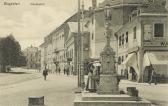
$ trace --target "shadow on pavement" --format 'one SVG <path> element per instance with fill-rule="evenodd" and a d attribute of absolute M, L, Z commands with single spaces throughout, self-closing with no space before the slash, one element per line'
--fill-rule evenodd
<path fill-rule="evenodd" d="M 168 106 L 168 103 L 164 101 L 153 100 L 149 100 L 152 102 L 152 106 Z"/>
<path fill-rule="evenodd" d="M 9 72 L 7 73 L 14 74 L 29 74 L 31 73 L 23 72 Z"/>

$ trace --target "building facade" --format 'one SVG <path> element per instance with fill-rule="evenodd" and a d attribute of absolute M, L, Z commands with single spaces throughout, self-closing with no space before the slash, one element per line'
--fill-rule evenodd
<path fill-rule="evenodd" d="M 167 14 L 165 8 L 165 4 L 166 4 L 165 0 L 106 0 L 97 6 L 96 4 L 96 0 L 93 0 L 93 6 L 88 12 L 84 12 L 84 17 L 82 25 L 83 30 L 84 34 L 84 41 L 83 45 L 86 46 L 83 51 L 85 56 L 84 55 L 84 59 L 99 60 L 100 54 L 102 50 L 105 45 L 106 39 L 105 41 L 104 10 L 106 4 L 110 4 L 112 22 L 111 20 L 111 32 L 112 30 L 111 45 L 116 53 L 116 62 L 118 73 L 123 75 L 126 70 L 130 80 L 143 81 L 150 80 L 146 76 L 150 77 L 149 73 L 144 72 L 145 66 L 143 61 L 147 61 L 142 58 L 147 54 L 151 54 L 148 52 L 153 50 L 158 51 L 166 51 L 167 47 L 162 45 L 167 45 L 167 42 L 163 41 L 167 39 L 166 34 L 166 25 Z M 52 71 L 56 70 L 57 65 L 63 69 L 65 63 L 69 63 L 73 65 L 77 60 L 77 54 L 74 53 L 77 49 L 77 46 L 75 46 L 75 42 L 77 42 L 77 37 L 78 33 L 77 28 L 78 24 L 77 23 L 77 14 L 75 14 L 68 19 L 60 26 L 55 30 L 45 37 L 44 43 L 40 46 L 41 48 L 41 63 L 43 70 L 45 66 Z M 148 36 L 150 32 L 150 34 L 159 33 L 154 31 L 154 27 L 156 30 L 162 28 L 164 31 L 164 37 L 152 37 Z M 131 67 L 126 67 L 128 63 L 128 59 L 134 57 L 132 61 L 134 65 Z M 156 47 L 156 43 L 162 42 L 161 45 Z M 155 5 L 157 7 L 152 7 L 151 4 Z M 151 22 L 157 22 L 155 24 Z M 163 22 L 165 24 L 159 24 Z M 88 31 L 84 31 L 85 28 Z M 128 71 L 131 70 L 131 73 Z"/>
<path fill-rule="evenodd" d="M 160 2 L 155 2 L 145 6 L 142 6 L 133 11 L 129 18 L 129 22 L 127 23 L 116 33 L 118 41 L 118 62 L 119 64 L 118 69 L 118 73 L 122 75 L 126 75 L 129 80 L 132 80 L 142 82 L 147 82 L 150 80 L 151 76 L 151 69 L 150 69 L 152 66 L 160 78 L 164 78 L 168 77 L 168 61 L 167 56 L 168 49 L 167 45 L 168 39 L 167 40 L 168 34 L 168 29 L 167 31 L 168 23 L 168 13 L 166 9 L 165 10 L 165 5 L 163 4 L 159 1 Z"/>
<path fill-rule="evenodd" d="M 89 55 L 91 58 L 91 59 L 95 60 L 99 59 L 100 55 L 101 52 L 105 45 L 106 40 L 105 35 L 105 22 L 104 9 L 106 5 L 106 4 L 110 4 L 111 13 L 111 17 L 112 19 L 110 25 L 111 23 L 111 29 L 112 33 L 111 40 L 111 46 L 114 50 L 116 53 L 116 58 L 117 56 L 117 40 L 114 35 L 119 29 L 129 21 L 129 14 L 139 6 L 144 5 L 142 4 L 146 1 L 138 0 L 105 0 L 105 1 L 101 3 L 97 6 L 93 7 L 90 11 L 90 18 L 88 21 L 89 24 L 88 25 L 90 33 L 90 46 Z"/>
<path fill-rule="evenodd" d="M 64 40 L 65 42 L 64 37 L 65 33 L 64 32 L 64 27 L 60 27 L 60 28 L 56 30 L 57 31 L 52 33 L 54 33 L 52 41 L 53 43 L 52 42 L 53 50 L 54 50 L 53 53 L 53 60 L 55 67 L 52 68 L 55 70 L 55 71 L 59 69 L 58 68 L 59 66 L 61 70 L 63 70 L 65 62 L 65 50 L 64 43 L 65 45 Z"/>
<path fill-rule="evenodd" d="M 64 22 L 64 23 L 54 30 L 48 35 L 44 38 L 44 42 L 40 45 L 41 53 L 41 68 L 42 70 L 46 68 L 50 70 L 50 72 L 56 72 L 58 69 L 59 66 L 62 71 L 64 67 L 64 66 L 67 62 L 66 56 L 65 39 L 68 35 L 69 28 L 68 30 L 67 26 L 67 22 L 76 22 L 77 20 L 77 14 L 75 14 L 73 15 Z"/>
<path fill-rule="evenodd" d="M 78 32 L 78 23 L 76 22 L 68 22 L 67 25 L 69 29 L 68 35 L 65 41 L 66 55 L 65 54 L 66 59 L 73 68 L 74 68 L 76 59 L 77 59 L 77 57 L 75 53 L 76 52 L 74 51 L 78 49 L 78 45 L 74 43 L 77 43 L 78 39 L 77 40 Z M 83 62 L 89 58 L 89 38 L 90 34 L 87 27 L 83 26 L 87 23 L 83 22 L 85 23 L 81 24 L 81 28 L 82 32 L 81 33 L 83 37 L 82 39 L 83 51 L 82 50 L 83 54 Z M 78 72 L 72 72 L 75 74 Z M 75 69 L 74 71 L 76 71 Z"/>
<path fill-rule="evenodd" d="M 40 68 L 40 60 L 41 62 L 40 58 L 40 54 L 41 54 L 39 50 L 38 51 L 38 47 L 35 47 L 31 46 L 29 47 L 24 50 L 23 51 L 24 56 L 26 57 L 27 63 L 27 68 L 33 69 L 37 69 Z"/>

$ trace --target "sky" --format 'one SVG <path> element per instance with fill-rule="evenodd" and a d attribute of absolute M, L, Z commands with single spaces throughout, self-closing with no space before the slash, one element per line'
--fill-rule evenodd
<path fill-rule="evenodd" d="M 38 47 L 44 41 L 44 37 L 46 36 L 64 22 L 67 18 L 71 16 L 76 12 L 77 12 L 77 5 L 78 0 L 0 0 L 0 37 L 4 37 L 10 34 L 13 34 L 15 38 L 21 45 L 22 50 L 32 45 Z M 91 0 L 84 0 L 85 7 L 87 10 L 90 5 L 91 7 Z M 5 2 L 9 4 L 10 3 L 21 3 L 18 5 L 4 5 Z M 33 3 L 42 3 L 45 5 L 30 5 Z M 98 2 L 102 2 L 104 0 L 98 0 Z"/>

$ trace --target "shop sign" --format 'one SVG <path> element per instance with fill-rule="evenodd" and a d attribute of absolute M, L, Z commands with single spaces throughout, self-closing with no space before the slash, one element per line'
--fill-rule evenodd
<path fill-rule="evenodd" d="M 168 42 L 163 42 L 165 41 L 161 42 L 144 42 L 144 46 L 160 46 L 164 47 L 168 46 Z"/>

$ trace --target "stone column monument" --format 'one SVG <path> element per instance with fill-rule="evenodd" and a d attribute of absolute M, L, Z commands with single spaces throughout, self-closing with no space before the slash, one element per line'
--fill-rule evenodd
<path fill-rule="evenodd" d="M 97 92 L 99 94 L 119 94 L 118 86 L 118 82 L 117 75 L 115 67 L 115 53 L 111 47 L 110 45 L 110 41 L 112 33 L 111 29 L 110 28 L 110 22 L 111 18 L 110 13 L 105 13 L 110 15 L 106 15 L 106 20 L 105 24 L 106 32 L 105 31 L 106 39 L 107 39 L 106 44 L 103 50 L 100 55 L 101 57 L 101 66 L 102 66 L 100 78 L 100 82 Z"/>

